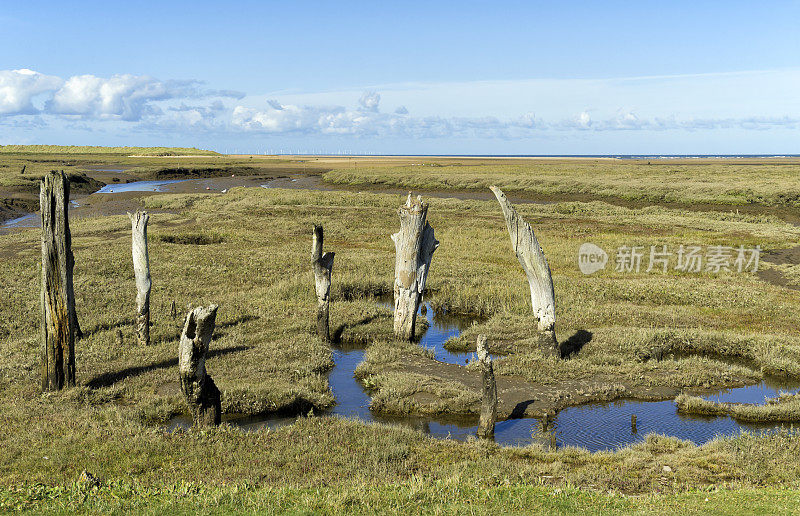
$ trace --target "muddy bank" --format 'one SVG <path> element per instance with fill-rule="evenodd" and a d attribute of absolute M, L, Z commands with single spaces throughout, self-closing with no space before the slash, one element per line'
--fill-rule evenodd
<path fill-rule="evenodd" d="M 641 401 L 651 401 L 672 400 L 682 391 L 678 388 L 661 386 L 644 387 L 627 386 L 623 383 L 589 380 L 572 380 L 550 385 L 531 383 L 520 377 L 496 375 L 498 398 L 498 419 L 551 417 L 557 412 L 567 407 L 589 403 L 629 399 Z M 476 399 L 481 391 L 481 379 L 478 372 L 459 366 L 429 360 L 422 357 L 410 357 L 399 371 L 429 378 L 433 382 L 449 382 L 461 385 L 464 390 L 475 393 Z M 429 394 L 423 392 L 412 395 L 413 404 L 419 407 L 419 414 L 435 412 L 426 408 L 430 403 Z M 450 415 L 474 415 L 479 413 L 481 403 L 477 401 L 469 406 L 446 412 Z M 441 405 L 437 403 L 435 413 L 442 414 Z M 731 386 L 743 385 L 742 381 L 734 381 Z"/>
<path fill-rule="evenodd" d="M 21 176 L 28 183 L 14 187 L 0 187 L 0 223 L 39 211 L 39 183 L 42 176 Z M 70 181 L 70 199 L 75 200 L 88 194 L 98 191 L 106 184 L 101 181 L 82 173 L 68 173 L 68 177 Z"/>

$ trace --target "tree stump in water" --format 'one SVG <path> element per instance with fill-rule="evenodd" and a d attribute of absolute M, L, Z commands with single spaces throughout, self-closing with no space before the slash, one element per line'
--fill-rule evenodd
<path fill-rule="evenodd" d="M 149 215 L 143 211 L 138 211 L 134 214 L 127 213 L 132 225 L 132 253 L 137 291 L 136 335 L 138 344 L 143 345 L 149 345 L 150 341 L 150 302 L 151 282 L 147 238 L 147 225 L 149 221 Z"/>
<path fill-rule="evenodd" d="M 558 346 L 554 331 L 555 321 L 555 304 L 554 291 L 551 273 L 548 263 L 530 225 L 522 219 L 500 189 L 492 185 L 491 188 L 501 206 L 514 251 L 527 276 L 530 288 L 532 308 L 538 322 L 538 330 L 540 334 L 540 342 L 546 348 L 552 348 L 553 352 L 558 352 Z"/>
<path fill-rule="evenodd" d="M 478 336 L 477 345 L 477 354 L 482 374 L 482 403 L 478 428 L 477 435 L 483 438 L 490 438 L 494 435 L 494 431 L 497 414 L 497 405 L 498 405 L 496 384 L 493 369 L 492 359 L 489 355 L 486 343 L 486 336 L 482 334 Z"/>
<path fill-rule="evenodd" d="M 40 301 L 42 317 L 40 330 L 41 368 L 41 386 L 44 391 L 61 389 L 66 386 L 75 386 L 75 354 L 74 347 L 77 323 L 73 285 L 74 258 L 71 248 L 71 236 L 69 227 L 68 212 L 70 184 L 64 173 L 52 171 L 43 178 L 40 187 L 40 200 L 42 231 L 42 268 Z"/>
<path fill-rule="evenodd" d="M 213 304 L 208 307 L 198 307 L 189 312 L 186 319 L 179 345 L 179 372 L 181 388 L 191 411 L 194 426 L 212 426 L 219 425 L 221 421 L 221 404 L 220 393 L 213 380 L 206 372 L 205 363 L 210 343 L 215 326 L 215 320 L 218 306 Z"/>
<path fill-rule="evenodd" d="M 424 291 L 432 257 L 439 244 L 434 235 L 434 230 L 426 220 L 428 204 L 423 203 L 420 196 L 414 201 L 410 192 L 405 205 L 398 209 L 401 225 L 400 231 L 391 236 L 396 248 L 396 260 L 394 290 L 394 333 L 397 338 L 410 340 L 414 338 L 417 311 Z"/>
<path fill-rule="evenodd" d="M 315 278 L 315 289 L 318 300 L 316 314 L 316 327 L 318 336 L 325 342 L 330 342 L 329 317 L 329 299 L 331 280 L 331 275 L 335 252 L 325 252 L 323 255 L 323 241 L 324 235 L 322 226 L 314 225 L 313 231 L 312 248 L 312 266 Z"/>

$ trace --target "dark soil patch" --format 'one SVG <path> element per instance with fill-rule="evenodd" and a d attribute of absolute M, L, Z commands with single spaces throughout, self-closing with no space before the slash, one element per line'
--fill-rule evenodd
<path fill-rule="evenodd" d="M 795 265 L 800 264 L 800 246 L 792 248 L 768 251 L 763 253 L 761 257 L 761 261 L 777 265 Z M 773 269 L 761 269 L 756 273 L 760 279 L 772 284 L 794 290 L 800 290 L 800 285 L 795 284 L 780 271 Z"/>
<path fill-rule="evenodd" d="M 194 234 L 162 235 L 158 237 L 162 242 L 175 244 L 188 245 L 208 245 L 221 243 L 224 241 L 223 237 L 216 235 L 209 235 L 199 234 Z"/>
<path fill-rule="evenodd" d="M 70 182 L 70 191 L 77 193 L 92 193 L 102 188 L 106 184 L 98 180 L 90 177 L 83 173 L 69 173 L 67 176 Z"/>
<path fill-rule="evenodd" d="M 166 167 L 155 171 L 152 177 L 158 179 L 184 179 L 203 178 L 220 177 L 234 175 L 258 175 L 266 171 L 258 168 L 246 166 L 232 166 L 230 167 Z"/>
<path fill-rule="evenodd" d="M 357 284 L 344 284 L 338 285 L 338 291 L 335 296 L 347 301 L 351 301 L 355 299 L 376 298 L 384 296 L 390 296 L 392 292 L 391 286 L 385 283 L 361 283 Z"/>

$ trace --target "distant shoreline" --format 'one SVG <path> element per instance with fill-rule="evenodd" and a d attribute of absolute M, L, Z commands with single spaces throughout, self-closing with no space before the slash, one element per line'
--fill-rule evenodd
<path fill-rule="evenodd" d="M 349 155 L 335 154 L 228 154 L 223 156 L 242 158 L 250 157 L 259 158 L 285 159 L 289 158 L 358 159 L 383 159 L 396 158 L 400 159 L 419 158 L 480 159 L 564 159 L 595 160 L 599 159 L 610 160 L 656 160 L 695 159 L 699 160 L 710 159 L 726 160 L 731 159 L 800 159 L 800 154 L 688 154 L 684 155 L 676 154 L 649 155 L 643 154 L 572 155 L 502 155 L 480 154 L 469 155 L 449 154 L 368 154 L 353 154 Z"/>

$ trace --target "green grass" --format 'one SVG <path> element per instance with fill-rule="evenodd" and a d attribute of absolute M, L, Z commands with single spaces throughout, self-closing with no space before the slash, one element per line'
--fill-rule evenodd
<path fill-rule="evenodd" d="M 739 421 L 750 422 L 795 422 L 800 421 L 800 395 L 792 394 L 784 394 L 774 398 L 768 398 L 764 404 L 728 403 L 712 401 L 689 395 L 683 394 L 675 400 L 679 411 L 688 414 L 715 416 L 730 416 Z"/>
<path fill-rule="evenodd" d="M 27 510 L 35 513 L 70 514 L 77 512 L 135 512 L 141 514 L 218 514 L 237 513 L 256 514 L 310 513 L 319 514 L 431 513 L 438 514 L 527 514 L 534 513 L 557 514 L 660 514 L 679 511 L 684 514 L 794 514 L 800 495 L 797 491 L 777 488 L 758 490 L 694 490 L 672 497 L 655 495 L 631 497 L 616 493 L 599 493 L 571 487 L 555 488 L 538 485 L 494 486 L 485 487 L 442 481 L 431 483 L 419 480 L 407 483 L 353 488 L 302 488 L 237 486 L 209 486 L 184 482 L 150 489 L 127 481 L 100 487 L 70 486 L 66 488 L 50 488 L 43 486 L 24 486 L 0 491 L 0 509 Z"/>

